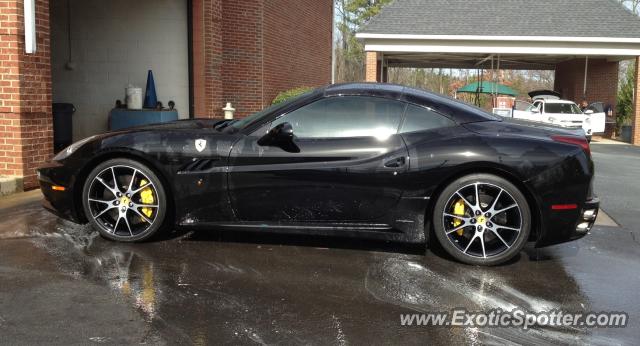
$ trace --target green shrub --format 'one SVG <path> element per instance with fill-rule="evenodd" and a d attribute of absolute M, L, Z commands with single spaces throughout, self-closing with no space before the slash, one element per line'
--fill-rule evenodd
<path fill-rule="evenodd" d="M 280 92 L 275 98 L 272 102 L 272 105 L 278 104 L 285 101 L 290 98 L 298 96 L 312 90 L 314 88 L 308 87 L 298 87 L 286 91 Z"/>
<path fill-rule="evenodd" d="M 617 104 L 616 109 L 617 115 L 616 122 L 617 127 L 616 132 L 620 134 L 621 127 L 630 123 L 634 111 L 633 104 L 635 81 L 635 66 L 628 66 L 625 77 L 621 82 L 621 85 L 618 91 L 617 98 Z"/>

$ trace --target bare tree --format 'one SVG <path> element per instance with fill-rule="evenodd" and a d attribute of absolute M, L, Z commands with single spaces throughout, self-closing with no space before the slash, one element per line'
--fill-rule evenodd
<path fill-rule="evenodd" d="M 640 10 L 640 0 L 618 0 L 618 1 L 629 9 L 635 14 L 638 15 Z"/>

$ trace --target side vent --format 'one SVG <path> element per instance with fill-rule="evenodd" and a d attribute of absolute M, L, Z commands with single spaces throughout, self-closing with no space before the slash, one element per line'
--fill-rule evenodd
<path fill-rule="evenodd" d="M 184 166 L 179 170 L 182 172 L 199 172 L 208 170 L 214 167 L 214 164 L 219 160 L 209 159 L 200 159 L 195 161 L 191 162 Z"/>

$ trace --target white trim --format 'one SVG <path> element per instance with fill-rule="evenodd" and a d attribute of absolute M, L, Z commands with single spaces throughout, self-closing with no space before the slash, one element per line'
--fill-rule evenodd
<path fill-rule="evenodd" d="M 25 49 L 25 54 L 32 54 L 36 53 L 37 48 L 36 29 L 36 25 L 35 0 L 25 0 L 23 4 L 24 14 L 24 21 Z"/>
<path fill-rule="evenodd" d="M 584 47 L 567 45 L 554 47 L 554 46 L 517 44 L 509 45 L 492 44 L 480 45 L 476 43 L 460 44 L 462 42 L 455 42 L 459 44 L 445 44 L 439 45 L 426 43 L 422 44 L 418 43 L 414 44 L 393 44 L 389 43 L 373 44 L 365 44 L 365 51 L 389 52 L 428 53 L 461 53 L 484 54 L 518 54 L 547 55 L 610 56 L 640 56 L 640 46 L 636 47 Z"/>
<path fill-rule="evenodd" d="M 383 34 L 361 33 L 357 33 L 356 37 L 360 39 L 391 39 L 414 40 L 450 40 L 483 41 L 525 41 L 558 42 L 587 42 L 610 43 L 640 43 L 640 38 L 629 37 L 625 38 L 607 37 L 573 37 L 551 36 L 493 36 L 471 35 L 425 35 L 403 34 Z"/>

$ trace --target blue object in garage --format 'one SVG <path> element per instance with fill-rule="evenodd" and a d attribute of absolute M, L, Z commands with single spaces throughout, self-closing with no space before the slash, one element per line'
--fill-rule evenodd
<path fill-rule="evenodd" d="M 132 127 L 178 120 L 178 114 L 177 110 L 165 110 L 161 111 L 155 110 L 132 110 L 117 108 L 111 110 L 109 117 L 109 130 L 118 130 Z"/>
<path fill-rule="evenodd" d="M 153 74 L 152 70 L 148 70 L 148 76 L 145 95 L 144 103 L 143 107 L 147 109 L 155 109 L 158 101 L 157 98 L 155 83 Z"/>

